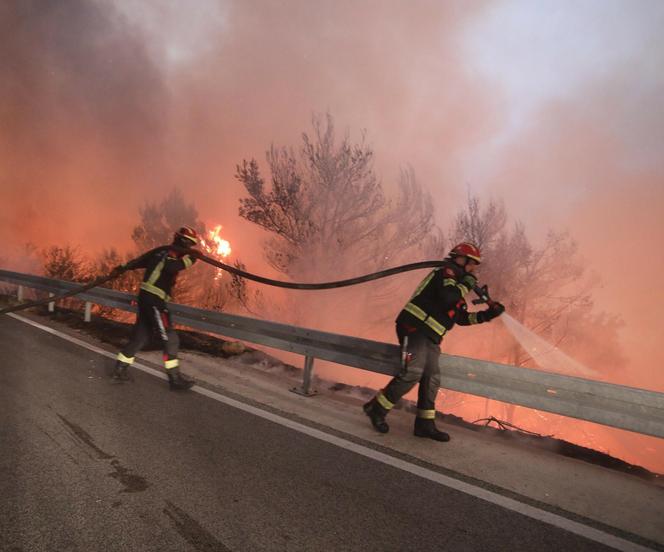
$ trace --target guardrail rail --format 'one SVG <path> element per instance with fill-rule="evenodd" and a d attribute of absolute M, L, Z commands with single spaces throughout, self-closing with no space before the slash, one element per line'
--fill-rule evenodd
<path fill-rule="evenodd" d="M 657 437 L 664 438 L 664 393 L 473 359 L 443 353 L 440 360 L 441 386 L 447 389 L 484 397 Z M 400 351 L 397 345 L 202 309 L 171 303 L 169 309 L 175 322 L 191 328 L 299 354 L 305 357 L 302 387 L 297 390 L 303 394 L 310 394 L 314 359 L 320 359 L 391 376 L 400 371 Z M 43 291 L 55 295 L 78 288 L 78 284 L 65 281 L 4 270 L 0 270 L 0 280 L 17 285 L 17 295 L 22 301 L 25 287 Z M 77 295 L 78 299 L 85 301 L 85 320 L 90 321 L 90 305 L 94 303 L 129 311 L 136 311 L 132 303 L 134 295 L 105 288 L 94 288 Z"/>

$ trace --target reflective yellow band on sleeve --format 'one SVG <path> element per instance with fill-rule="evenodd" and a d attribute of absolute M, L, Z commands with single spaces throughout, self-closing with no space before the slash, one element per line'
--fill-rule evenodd
<path fill-rule="evenodd" d="M 387 410 L 391 410 L 394 406 L 394 404 L 388 400 L 382 392 L 383 391 L 379 391 L 376 396 L 377 401 L 383 408 Z"/>
<path fill-rule="evenodd" d="M 460 283 L 459 283 L 455 286 L 460 290 L 462 297 L 466 295 L 470 290 L 469 288 L 464 285 Z"/>
<path fill-rule="evenodd" d="M 423 419 L 427 419 L 431 420 L 435 419 L 436 411 L 435 409 L 431 410 L 426 410 L 418 409 L 417 412 L 417 418 Z"/>
<path fill-rule="evenodd" d="M 478 324 L 479 322 L 477 318 L 477 313 L 475 312 L 468 314 L 468 319 L 470 324 Z"/>
<path fill-rule="evenodd" d="M 154 285 L 147 282 L 143 282 L 140 287 L 141 289 L 153 294 L 159 297 L 165 301 L 167 301 L 171 298 L 163 290 Z"/>
<path fill-rule="evenodd" d="M 450 286 L 457 287 L 463 296 L 465 296 L 470 290 L 467 286 L 461 283 L 454 279 L 450 278 L 447 278 L 443 280 L 443 285 L 446 286 Z"/>
<path fill-rule="evenodd" d="M 192 267 L 193 261 L 189 255 L 186 255 L 182 257 L 183 262 L 186 268 Z"/>
<path fill-rule="evenodd" d="M 170 359 L 172 360 L 168 360 L 164 361 L 164 365 L 166 369 L 170 369 L 177 368 L 179 365 L 179 360 L 177 359 Z"/>
<path fill-rule="evenodd" d="M 423 322 L 433 330 L 437 335 L 443 336 L 447 331 L 445 327 L 436 320 L 430 316 L 418 306 L 413 303 L 408 303 L 404 308 L 405 311 L 408 312 Z"/>
<path fill-rule="evenodd" d="M 117 360 L 123 363 L 131 365 L 134 361 L 135 357 L 128 357 L 119 352 L 117 356 Z"/>

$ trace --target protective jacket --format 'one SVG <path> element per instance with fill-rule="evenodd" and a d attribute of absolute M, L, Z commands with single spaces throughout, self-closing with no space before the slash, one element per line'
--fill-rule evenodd
<path fill-rule="evenodd" d="M 417 332 L 422 333 L 438 344 L 442 341 L 443 336 L 457 324 L 464 326 L 486 322 L 484 312 L 469 313 L 464 297 L 471 290 L 461 281 L 465 273 L 462 267 L 451 261 L 446 261 L 443 266 L 435 269 L 421 282 L 410 299 L 396 319 L 398 333 L 402 335 Z"/>
<path fill-rule="evenodd" d="M 142 291 L 156 296 L 165 301 L 169 300 L 172 289 L 176 282 L 178 272 L 191 266 L 195 263 L 197 259 L 187 254 L 183 254 L 173 250 L 164 250 L 158 251 L 157 248 L 147 252 L 138 258 L 128 263 L 127 268 L 130 269 L 145 268 L 143 281 L 140 287 Z"/>

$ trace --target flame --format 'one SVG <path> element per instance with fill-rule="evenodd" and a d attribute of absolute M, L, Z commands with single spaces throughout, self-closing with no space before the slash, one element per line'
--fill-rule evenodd
<path fill-rule="evenodd" d="M 231 251 L 230 243 L 226 240 L 222 239 L 219 235 L 220 230 L 222 229 L 222 225 L 217 225 L 214 229 L 209 231 L 209 243 L 202 239 L 202 243 L 208 252 L 219 257 L 224 258 L 228 257 L 230 255 Z"/>
<path fill-rule="evenodd" d="M 222 239 L 219 235 L 223 225 L 216 225 L 213 230 L 209 230 L 207 240 L 201 238 L 201 245 L 207 254 L 220 260 L 227 258 L 232 252 L 230 244 L 227 240 Z M 223 271 L 222 269 L 217 269 L 215 280 L 221 278 Z"/>

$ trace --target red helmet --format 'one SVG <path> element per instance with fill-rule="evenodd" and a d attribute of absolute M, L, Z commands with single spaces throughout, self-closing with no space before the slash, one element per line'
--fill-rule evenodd
<path fill-rule="evenodd" d="M 179 239 L 185 242 L 188 241 L 194 245 L 198 244 L 198 236 L 196 231 L 192 228 L 187 226 L 183 226 L 176 231 L 174 235 L 174 241 Z"/>
<path fill-rule="evenodd" d="M 449 255 L 452 257 L 461 256 L 469 258 L 479 263 L 481 262 L 481 256 L 480 249 L 475 245 L 469 242 L 462 242 L 452 248 Z"/>

